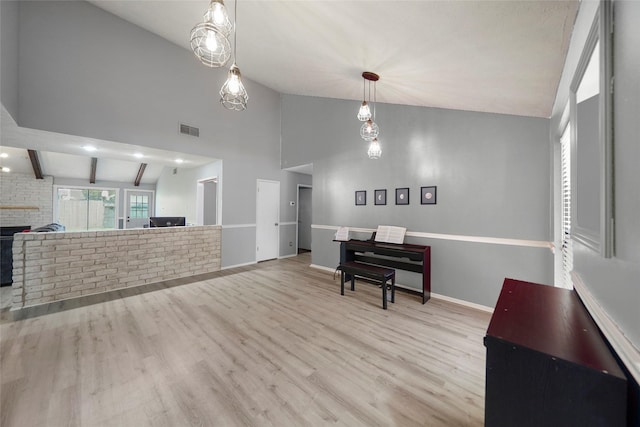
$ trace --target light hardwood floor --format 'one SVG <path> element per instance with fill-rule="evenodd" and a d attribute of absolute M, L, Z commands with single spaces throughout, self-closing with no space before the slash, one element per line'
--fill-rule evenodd
<path fill-rule="evenodd" d="M 180 280 L 104 297 L 103 301 L 72 302 L 30 312 L 23 320 L 5 320 L 0 326 L 0 426 L 15 426 L 325 426 L 471 426 L 483 424 L 485 351 L 482 340 L 491 317 L 488 313 L 433 299 L 422 306 L 417 296 L 399 292 L 387 311 L 382 310 L 379 287 L 358 281 L 355 294 L 348 290 L 340 297 L 338 277 L 309 267 L 309 253 L 294 257 L 202 276 L 197 280 Z"/>

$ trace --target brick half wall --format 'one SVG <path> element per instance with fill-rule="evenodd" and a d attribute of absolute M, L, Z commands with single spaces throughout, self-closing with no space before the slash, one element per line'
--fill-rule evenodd
<path fill-rule="evenodd" d="M 13 251 L 13 261 L 12 310 L 30 306 L 172 279 L 186 277 L 220 270 L 221 248 L 221 226 L 194 226 L 86 232 L 19 233 L 14 236 Z"/>

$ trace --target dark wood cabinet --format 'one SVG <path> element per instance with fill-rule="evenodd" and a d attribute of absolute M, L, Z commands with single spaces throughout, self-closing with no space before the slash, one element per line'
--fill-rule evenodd
<path fill-rule="evenodd" d="M 489 427 L 498 426 L 605 426 L 626 426 L 627 380 L 596 325 L 574 291 L 510 279 L 505 280 L 484 341 L 487 350 L 486 369 L 485 425 Z"/>

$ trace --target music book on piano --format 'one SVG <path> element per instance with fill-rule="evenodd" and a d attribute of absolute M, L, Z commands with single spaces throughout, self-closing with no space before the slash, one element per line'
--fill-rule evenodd
<path fill-rule="evenodd" d="M 404 238 L 406 230 L 406 227 L 389 226 L 379 225 L 376 234 L 374 241 L 377 242 L 381 242 L 401 244 L 404 242 Z"/>
<path fill-rule="evenodd" d="M 348 241 L 349 239 L 349 228 L 347 227 L 339 227 L 335 235 L 335 240 L 338 241 Z"/>

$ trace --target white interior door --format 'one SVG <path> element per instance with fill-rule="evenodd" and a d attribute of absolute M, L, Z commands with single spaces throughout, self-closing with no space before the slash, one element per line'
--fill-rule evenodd
<path fill-rule="evenodd" d="M 154 215 L 154 192 L 152 191 L 125 190 L 125 215 L 124 228 L 128 229 L 133 228 L 141 228 L 149 225 L 149 217 Z"/>
<path fill-rule="evenodd" d="M 280 183 L 276 181 L 257 180 L 257 202 L 256 225 L 256 262 L 277 258 L 279 253 L 279 212 L 280 190 Z"/>

